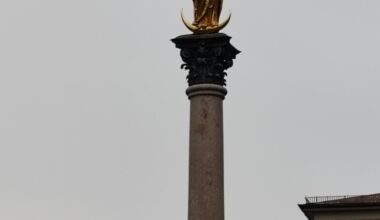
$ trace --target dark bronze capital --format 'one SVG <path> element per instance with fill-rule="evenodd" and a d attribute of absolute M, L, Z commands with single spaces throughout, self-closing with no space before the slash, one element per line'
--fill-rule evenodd
<path fill-rule="evenodd" d="M 194 34 L 190 35 L 182 35 L 172 40 L 181 51 L 181 57 L 184 63 L 181 68 L 189 71 L 187 78 L 189 86 L 208 83 L 209 84 L 226 85 L 225 75 L 227 75 L 226 70 L 233 66 L 233 61 L 240 52 L 240 51 L 230 44 L 231 37 L 225 34 L 219 33 L 214 34 L 206 34 L 198 35 Z"/>

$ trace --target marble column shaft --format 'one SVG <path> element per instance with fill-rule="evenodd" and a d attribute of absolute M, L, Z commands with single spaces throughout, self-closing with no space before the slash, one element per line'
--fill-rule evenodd
<path fill-rule="evenodd" d="M 224 220 L 224 186 L 223 163 L 223 101 L 227 91 L 223 86 L 211 84 L 202 84 L 189 87 L 187 91 L 190 101 L 190 147 L 189 180 L 189 195 L 188 220 Z"/>

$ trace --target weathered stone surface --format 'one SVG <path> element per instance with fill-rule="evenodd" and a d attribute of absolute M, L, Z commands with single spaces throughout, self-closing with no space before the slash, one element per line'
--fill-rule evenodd
<path fill-rule="evenodd" d="M 189 199 L 188 220 L 224 220 L 224 187 L 223 164 L 223 100 L 228 90 L 221 86 L 210 84 L 202 84 L 189 87 L 187 91 L 190 101 L 191 108 L 190 113 L 190 156 L 189 179 Z"/>

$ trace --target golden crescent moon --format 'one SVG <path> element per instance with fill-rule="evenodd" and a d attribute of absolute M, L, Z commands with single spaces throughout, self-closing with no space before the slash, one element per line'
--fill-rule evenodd
<path fill-rule="evenodd" d="M 198 29 L 199 31 L 199 28 L 194 25 L 193 24 L 189 22 L 184 18 L 183 9 L 181 9 L 181 17 L 182 21 L 187 28 L 191 31 L 195 33 Z"/>
<path fill-rule="evenodd" d="M 181 17 L 182 21 L 187 28 L 191 31 L 196 34 L 205 34 L 216 33 L 218 32 L 227 26 L 231 19 L 232 14 L 230 11 L 228 18 L 223 22 L 217 26 L 215 27 L 209 27 L 205 29 L 202 29 L 194 25 L 186 20 L 183 13 L 183 8 L 181 11 Z"/>

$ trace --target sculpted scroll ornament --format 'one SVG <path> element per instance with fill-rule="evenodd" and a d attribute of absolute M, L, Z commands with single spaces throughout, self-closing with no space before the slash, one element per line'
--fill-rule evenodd
<path fill-rule="evenodd" d="M 233 66 L 233 61 L 240 52 L 235 47 L 230 44 L 231 37 L 221 33 L 210 35 L 186 35 L 180 36 L 172 40 L 176 45 L 176 47 L 181 49 L 181 57 L 184 63 L 181 67 L 183 69 L 188 70 L 188 74 L 187 79 L 190 86 L 198 84 L 205 84 L 203 83 L 214 84 L 224 86 L 226 83 L 225 77 L 227 76 L 226 70 Z"/>
<path fill-rule="evenodd" d="M 219 24 L 219 20 L 222 9 L 223 4 L 223 0 L 193 0 L 194 6 L 194 22 L 192 23 L 188 22 L 184 17 L 183 12 L 181 14 L 182 20 L 185 25 L 188 29 L 196 34 L 200 34 L 217 33 L 226 26 L 229 22 L 231 18 L 231 12 L 227 20 Z"/>

